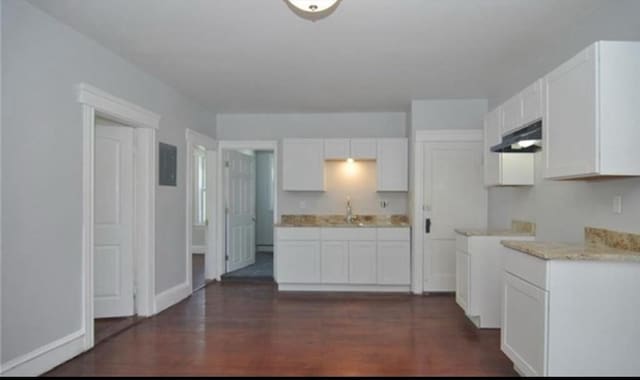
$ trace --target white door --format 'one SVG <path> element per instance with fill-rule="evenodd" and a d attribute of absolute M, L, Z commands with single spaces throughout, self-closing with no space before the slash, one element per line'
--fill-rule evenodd
<path fill-rule="evenodd" d="M 227 258 L 227 272 L 242 268 L 255 263 L 255 157 L 236 151 L 228 151 L 225 156 L 228 163 L 227 186 Z"/>
<path fill-rule="evenodd" d="M 442 142 L 424 143 L 424 210 L 425 228 L 422 232 L 423 236 L 424 272 L 424 291 L 454 291 L 456 286 L 455 275 L 456 266 L 455 243 L 455 228 L 485 228 L 487 219 L 487 192 L 483 185 L 482 148 L 483 142 Z"/>
<path fill-rule="evenodd" d="M 134 315 L 132 230 L 133 224 L 133 129 L 128 127 L 102 126 L 97 125 L 95 133 L 95 190 L 94 269 L 94 318 L 101 318 L 125 316 Z"/>

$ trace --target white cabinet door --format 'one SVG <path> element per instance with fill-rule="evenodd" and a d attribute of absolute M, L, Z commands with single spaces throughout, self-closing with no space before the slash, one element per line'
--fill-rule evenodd
<path fill-rule="evenodd" d="M 542 80 L 538 80 L 521 92 L 522 110 L 522 125 L 527 125 L 542 118 Z"/>
<path fill-rule="evenodd" d="M 350 144 L 351 158 L 358 160 L 375 160 L 377 157 L 377 139 L 364 139 L 351 139 Z"/>
<path fill-rule="evenodd" d="M 324 191 L 324 143 L 322 139 L 285 139 L 283 142 L 283 190 L 288 191 Z"/>
<path fill-rule="evenodd" d="M 499 159 L 499 185 L 534 185 L 534 163 L 535 157 L 533 153 L 501 153 Z"/>
<path fill-rule="evenodd" d="M 281 283 L 319 283 L 321 280 L 321 268 L 320 245 L 319 241 L 278 241 L 277 251 L 278 269 L 278 281 Z"/>
<path fill-rule="evenodd" d="M 324 160 L 345 160 L 351 156 L 350 151 L 350 139 L 324 139 Z"/>
<path fill-rule="evenodd" d="M 375 284 L 377 279 L 377 268 L 376 241 L 349 241 L 349 282 L 353 284 Z"/>
<path fill-rule="evenodd" d="M 485 186 L 494 186 L 500 184 L 499 171 L 499 165 L 500 153 L 495 153 L 490 151 L 491 147 L 497 144 L 501 141 L 501 117 L 502 108 L 499 107 L 494 110 L 486 114 L 484 122 L 484 182 Z"/>
<path fill-rule="evenodd" d="M 380 241 L 377 246 L 378 264 L 378 272 L 377 283 L 387 285 L 410 285 L 410 245 L 409 241 Z"/>
<path fill-rule="evenodd" d="M 503 320 L 501 339 L 501 350 L 513 361 L 515 366 L 527 376 L 546 376 L 547 322 L 549 293 L 504 271 L 503 304 Z"/>
<path fill-rule="evenodd" d="M 322 283 L 337 283 L 346 284 L 349 280 L 349 243 L 346 241 L 323 241 L 321 244 L 321 273 Z"/>
<path fill-rule="evenodd" d="M 506 102 L 502 106 L 502 135 L 505 135 L 522 126 L 522 105 L 521 98 L 518 94 L 513 97 Z"/>
<path fill-rule="evenodd" d="M 469 276 L 470 256 L 466 253 L 458 250 L 456 253 L 456 301 L 465 312 L 467 312 L 468 300 L 470 292 L 469 291 Z"/>
<path fill-rule="evenodd" d="M 377 144 L 377 173 L 378 191 L 408 191 L 408 140 L 405 138 L 390 138 L 386 139 L 378 139 Z"/>
<path fill-rule="evenodd" d="M 598 171 L 596 160 L 598 156 L 596 142 L 596 65 L 595 48 L 593 45 L 563 64 L 545 77 L 546 104 L 543 126 L 545 165 L 545 177 L 555 177 L 572 176 L 578 174 L 587 175 Z"/>

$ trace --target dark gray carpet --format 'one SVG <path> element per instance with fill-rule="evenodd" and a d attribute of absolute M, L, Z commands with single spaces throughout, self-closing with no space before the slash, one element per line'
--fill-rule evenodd
<path fill-rule="evenodd" d="M 265 252 L 256 252 L 256 262 L 253 264 L 248 266 L 226 274 L 222 276 L 222 280 L 228 279 L 232 280 L 243 279 L 273 280 L 273 253 Z"/>

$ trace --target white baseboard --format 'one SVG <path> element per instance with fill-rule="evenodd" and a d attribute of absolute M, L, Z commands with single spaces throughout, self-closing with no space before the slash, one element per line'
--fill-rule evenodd
<path fill-rule="evenodd" d="M 323 292 L 327 291 L 338 292 L 383 292 L 387 293 L 391 292 L 402 293 L 410 293 L 410 285 L 356 285 L 352 284 L 348 285 L 332 284 L 297 284 L 283 283 L 278 285 L 278 291 L 310 291 Z"/>
<path fill-rule="evenodd" d="M 19 357 L 2 364 L 2 377 L 25 376 L 39 376 L 85 351 L 84 346 L 84 338 L 85 334 L 84 330 L 79 330 L 62 338 L 50 343 Z"/>
<path fill-rule="evenodd" d="M 192 255 L 193 254 L 205 254 L 207 249 L 207 246 L 203 245 L 193 245 L 191 248 Z"/>
<path fill-rule="evenodd" d="M 156 314 L 161 312 L 169 307 L 170 307 L 181 301 L 191 295 L 192 291 L 191 286 L 186 282 L 166 290 L 161 293 L 156 295 Z"/>

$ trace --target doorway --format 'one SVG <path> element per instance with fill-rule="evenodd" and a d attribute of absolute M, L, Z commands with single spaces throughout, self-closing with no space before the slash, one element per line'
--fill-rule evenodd
<path fill-rule="evenodd" d="M 416 137 L 414 153 L 414 192 L 415 196 L 414 209 L 415 230 L 420 232 L 413 234 L 413 266 L 414 280 L 412 284 L 414 293 L 431 292 L 448 292 L 455 291 L 455 228 L 485 228 L 487 221 L 487 192 L 483 182 L 483 152 L 482 131 L 468 130 L 452 131 L 421 131 Z"/>
<path fill-rule="evenodd" d="M 223 165 L 222 184 L 224 211 L 223 218 L 223 249 L 224 263 L 221 277 L 222 281 L 274 281 L 274 256 L 273 249 L 274 221 L 276 217 L 277 181 L 276 148 L 271 146 L 252 146 L 248 143 L 246 147 L 221 149 Z"/>
<path fill-rule="evenodd" d="M 153 315 L 156 311 L 155 292 L 155 213 L 156 133 L 161 116 L 85 83 L 81 83 L 76 86 L 77 100 L 81 104 L 82 116 L 82 189 L 82 212 L 83 340 L 84 350 L 94 347 L 96 317 L 128 318 L 136 315 L 144 317 Z M 131 192 L 105 191 L 103 185 L 115 186 L 106 178 L 110 178 L 120 186 L 131 180 L 127 187 Z M 127 151 L 126 144 L 132 144 L 132 158 L 118 151 Z M 105 157 L 110 155 L 119 165 L 107 165 Z M 101 125 L 103 119 L 109 128 L 115 128 L 103 134 Z M 111 133 L 116 133 L 112 142 L 99 143 L 104 138 L 108 139 Z M 118 261 L 121 257 L 127 261 L 126 265 Z M 132 300 L 129 288 L 135 295 Z M 118 128 L 124 128 L 119 132 L 113 132 Z M 110 234 L 125 234 L 119 237 Z M 120 308 L 117 313 L 108 313 Z M 100 274 L 96 280 L 96 269 Z"/>
<path fill-rule="evenodd" d="M 217 155 L 216 148 L 216 142 L 212 138 L 187 128 L 186 132 L 187 152 L 186 182 L 187 194 L 187 214 L 186 225 L 187 239 L 186 260 L 187 276 L 192 292 L 203 288 L 210 282 L 216 279 L 215 261 L 216 232 L 213 215 L 215 210 L 216 170 Z"/>
<path fill-rule="evenodd" d="M 94 287 L 94 334 L 96 343 L 108 338 L 133 325 L 137 321 L 134 302 L 134 291 L 135 277 L 133 239 L 134 172 L 134 133 L 133 128 L 118 122 L 95 116 L 94 199 Z"/>

